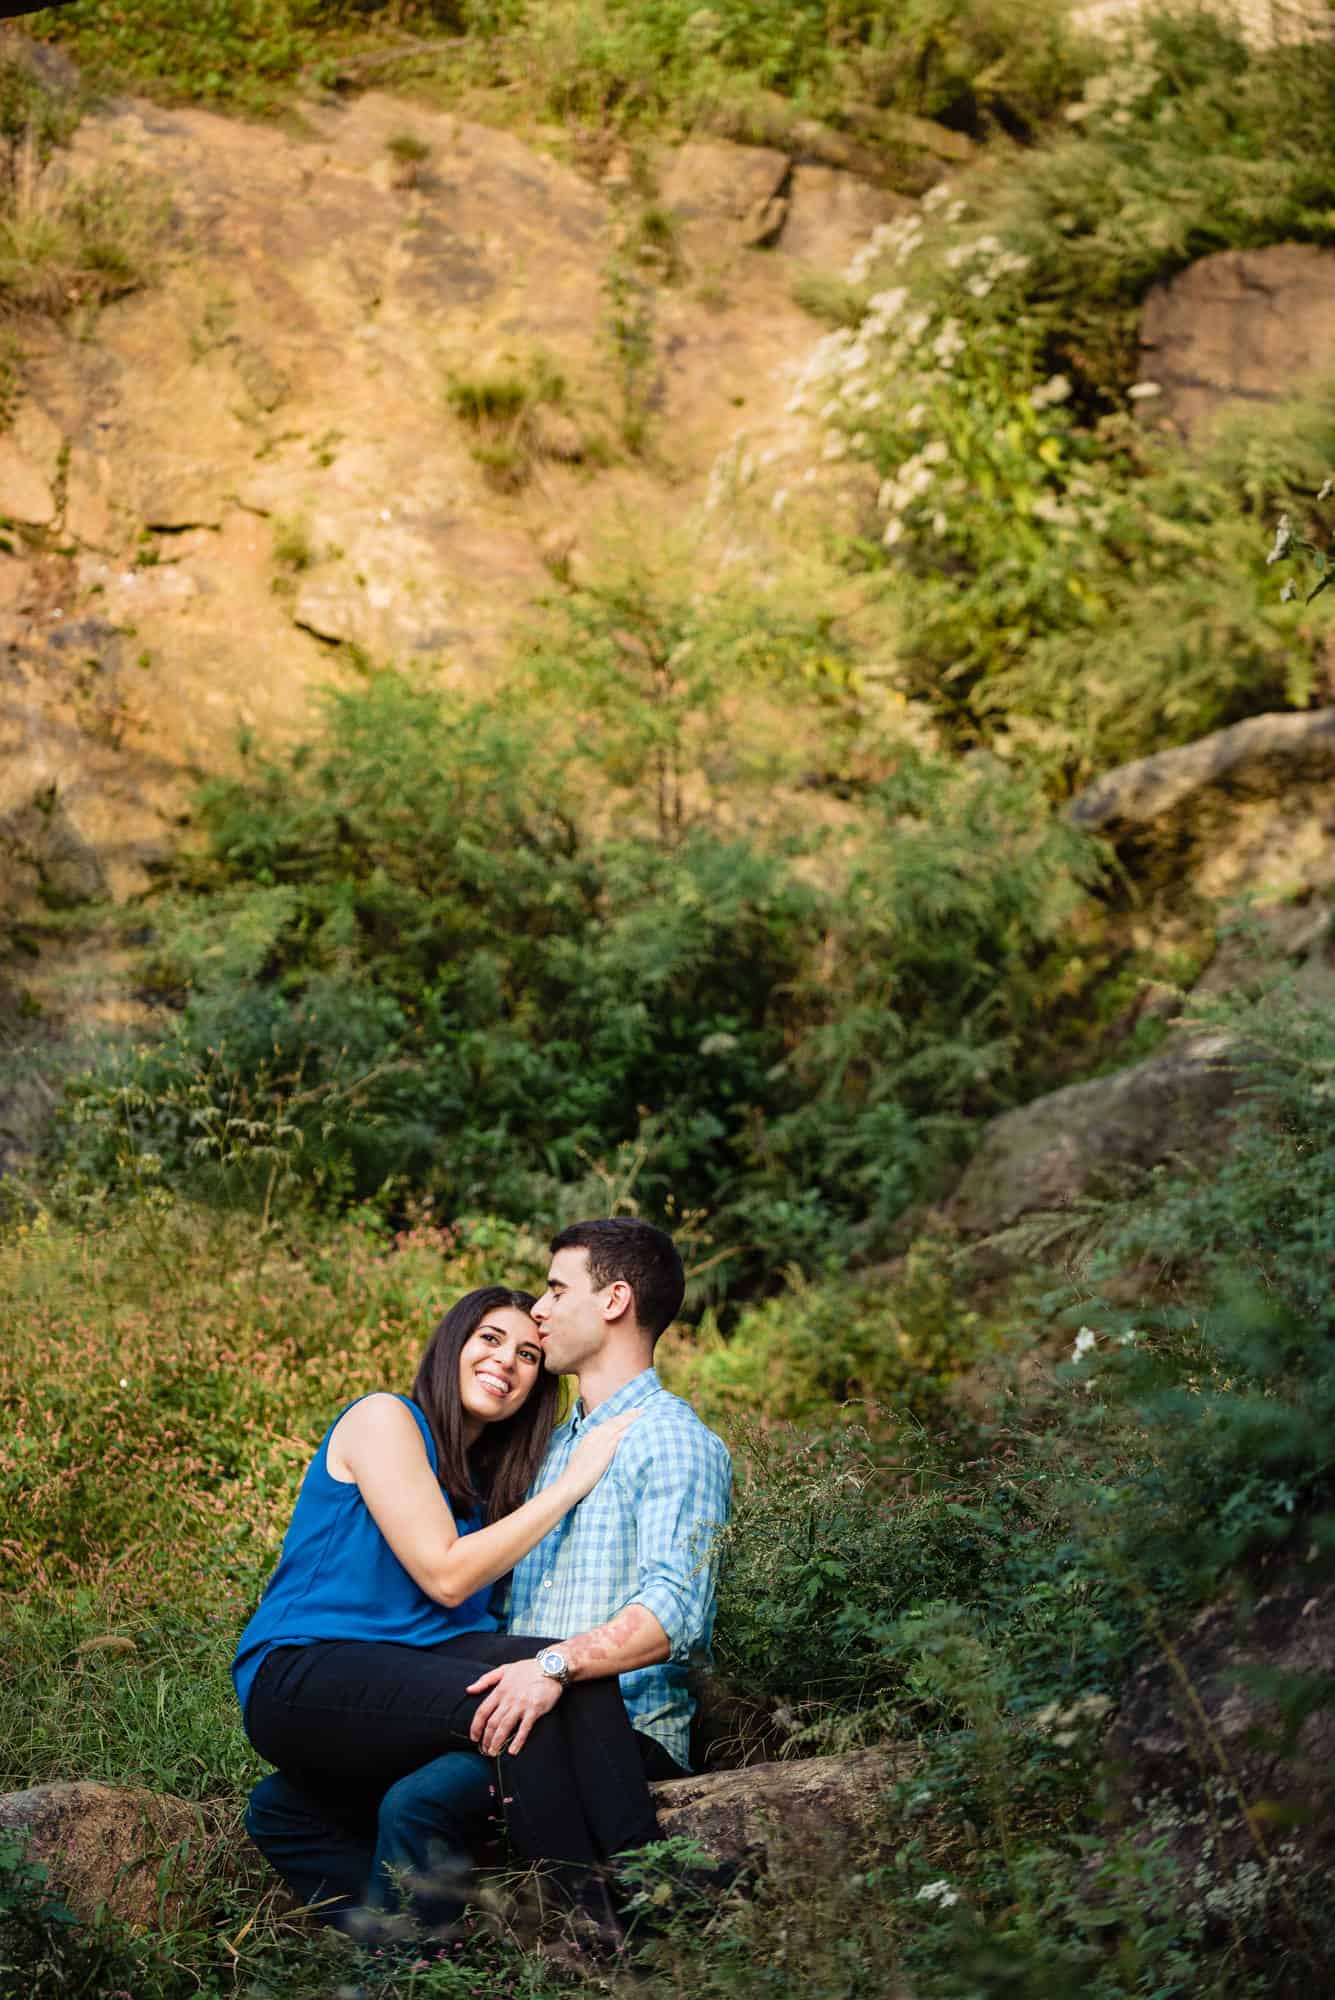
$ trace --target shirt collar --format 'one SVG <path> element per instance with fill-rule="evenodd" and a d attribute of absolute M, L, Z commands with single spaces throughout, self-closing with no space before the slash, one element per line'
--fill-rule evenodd
<path fill-rule="evenodd" d="M 568 1422 L 572 1435 L 576 1435 L 588 1424 L 596 1423 L 635 1407 L 651 1394 L 662 1393 L 662 1387 L 655 1369 L 650 1367 L 626 1383 L 597 1405 L 595 1409 L 586 1415 L 582 1398 L 577 1398 L 571 1410 Z"/>

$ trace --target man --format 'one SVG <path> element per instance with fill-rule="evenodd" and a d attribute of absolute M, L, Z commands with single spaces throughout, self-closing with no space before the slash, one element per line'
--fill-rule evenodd
<path fill-rule="evenodd" d="M 663 1232 L 635 1218 L 614 1218 L 575 1224 L 554 1238 L 545 1291 L 532 1311 L 548 1369 L 576 1377 L 579 1394 L 569 1417 L 555 1434 L 534 1487 L 538 1491 L 560 1475 L 584 1430 L 633 1408 L 642 1412 L 622 1442 L 607 1476 L 514 1570 L 507 1632 L 558 1638 L 558 1648 L 495 1668 L 469 1691 L 487 1691 L 471 1733 L 488 1756 L 522 1740 L 535 1717 L 552 1708 L 566 1682 L 616 1673 L 649 1777 L 683 1776 L 689 1768 L 689 1727 L 694 1705 L 687 1683 L 687 1662 L 706 1656 L 713 1624 L 717 1545 L 730 1508 L 731 1466 L 727 1449 L 685 1403 L 663 1389 L 652 1363 L 656 1342 L 681 1307 L 685 1280 L 675 1247 Z"/>
<path fill-rule="evenodd" d="M 706 1658 L 713 1621 L 718 1540 L 730 1507 L 731 1467 L 727 1450 L 684 1402 L 664 1391 L 652 1364 L 656 1342 L 681 1307 L 685 1279 L 675 1246 L 663 1232 L 635 1218 L 611 1218 L 575 1224 L 554 1238 L 545 1292 L 532 1311 L 549 1369 L 577 1377 L 578 1396 L 569 1418 L 553 1437 L 534 1491 L 558 1478 L 583 1430 L 633 1408 L 640 1411 L 602 1482 L 515 1568 L 508 1633 L 494 1644 L 503 1661 L 472 1686 L 484 1694 L 471 1733 L 484 1755 L 520 1754 L 532 1724 L 557 1703 L 567 1682 L 616 1674 L 650 1779 L 682 1775 L 689 1769 L 689 1661 Z M 456 1914 L 460 1861 L 477 1848 L 491 1800 L 491 1767 L 467 1753 L 451 1753 L 400 1780 L 381 1800 L 373 1854 L 368 1829 L 333 1832 L 298 1790 L 278 1773 L 256 1789 L 247 1822 L 253 1838 L 292 1886 L 348 1901 L 352 1882 L 370 1883 L 370 1901 L 396 1903 L 392 1880 L 400 1872 L 424 1885 L 414 1904 L 421 1920 L 438 1925 Z M 558 1641 L 530 1652 L 523 1635 Z"/>

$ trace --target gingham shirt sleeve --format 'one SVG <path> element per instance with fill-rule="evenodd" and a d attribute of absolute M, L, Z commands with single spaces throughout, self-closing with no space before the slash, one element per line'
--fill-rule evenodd
<path fill-rule="evenodd" d="M 671 1661 L 682 1664 L 708 1639 L 721 1534 L 727 1523 L 731 1506 L 732 1466 L 723 1442 L 697 1421 L 655 1427 L 637 1471 L 634 1501 L 638 1578 L 631 1601 L 643 1605 L 655 1615 L 669 1640 Z"/>

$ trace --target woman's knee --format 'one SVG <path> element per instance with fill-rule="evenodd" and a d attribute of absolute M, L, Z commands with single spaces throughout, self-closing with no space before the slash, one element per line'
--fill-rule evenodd
<path fill-rule="evenodd" d="M 308 1824 L 312 1816 L 310 1804 L 303 1793 L 278 1770 L 260 1780 L 250 1792 L 245 1811 L 245 1826 L 250 1839 L 263 1850 L 268 1843 Z"/>

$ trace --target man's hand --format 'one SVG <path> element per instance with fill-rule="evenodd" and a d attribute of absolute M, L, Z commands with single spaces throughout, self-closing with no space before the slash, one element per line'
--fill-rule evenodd
<path fill-rule="evenodd" d="M 521 1660 L 492 1669 L 469 1686 L 468 1693 L 489 1693 L 476 1712 L 469 1734 L 484 1754 L 492 1757 L 506 1750 L 513 1756 L 521 1750 L 536 1720 L 553 1709 L 562 1692 L 561 1683 L 541 1671 L 536 1660 Z"/>

